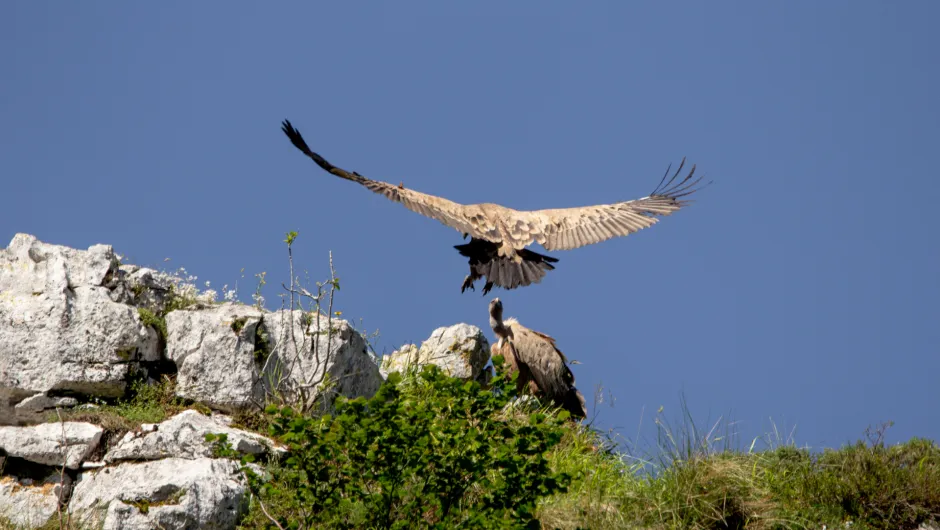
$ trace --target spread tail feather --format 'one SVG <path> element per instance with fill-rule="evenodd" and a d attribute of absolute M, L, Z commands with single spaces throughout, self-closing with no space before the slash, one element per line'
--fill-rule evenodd
<path fill-rule="evenodd" d="M 472 273 L 478 277 L 486 277 L 487 281 L 506 289 L 512 289 L 540 282 L 547 272 L 554 269 L 553 264 L 559 259 L 540 254 L 527 249 L 523 249 L 517 252 L 523 261 L 517 263 L 511 258 L 498 256 L 498 245 L 488 241 L 472 238 L 469 243 L 454 246 L 461 255 L 468 257 Z"/>

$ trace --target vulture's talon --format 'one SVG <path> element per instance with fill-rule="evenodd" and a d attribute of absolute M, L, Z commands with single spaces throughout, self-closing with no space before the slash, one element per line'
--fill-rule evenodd
<path fill-rule="evenodd" d="M 475 291 L 474 282 L 473 277 L 469 275 L 467 276 L 466 276 L 464 281 L 461 287 L 461 293 L 465 292 L 467 288 L 471 289 L 471 290 Z"/>

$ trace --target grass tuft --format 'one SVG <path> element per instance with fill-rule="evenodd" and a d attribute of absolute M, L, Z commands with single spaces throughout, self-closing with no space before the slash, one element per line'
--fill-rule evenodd
<path fill-rule="evenodd" d="M 112 404 L 102 404 L 92 408 L 76 408 L 62 411 L 65 421 L 82 421 L 96 424 L 111 432 L 125 432 L 136 428 L 145 423 L 158 423 L 188 408 L 184 401 L 175 396 L 175 380 L 166 375 L 158 384 L 148 384 L 143 380 L 132 382 L 128 396 Z M 58 421 L 58 416 L 51 414 L 48 421 Z"/>
<path fill-rule="evenodd" d="M 940 519 L 940 449 L 934 441 L 917 439 L 893 446 L 861 442 L 815 454 L 790 444 L 758 452 L 727 449 L 689 452 L 687 458 L 676 458 L 676 452 L 663 457 L 669 465 L 651 470 L 642 462 L 626 454 L 604 450 L 599 433 L 572 426 L 550 458 L 554 470 L 574 476 L 568 492 L 543 500 L 537 512 L 545 528 L 577 529 L 653 528 L 662 529 L 776 529 L 839 528 L 850 522 L 853 529 L 889 529 L 912 530 Z M 695 442 L 687 441 L 667 446 L 662 450 L 695 447 Z"/>

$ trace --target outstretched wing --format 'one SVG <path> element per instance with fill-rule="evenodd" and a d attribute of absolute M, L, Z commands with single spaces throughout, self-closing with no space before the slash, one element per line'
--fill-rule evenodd
<path fill-rule="evenodd" d="M 687 176 L 677 181 L 685 162 L 685 158 L 670 179 L 669 168 L 655 191 L 648 197 L 609 205 L 528 211 L 519 211 L 496 205 L 465 205 L 384 182 L 369 179 L 355 172 L 349 172 L 331 164 L 308 147 L 298 130 L 285 119 L 281 128 L 294 145 L 326 171 L 339 177 L 356 182 L 415 212 L 436 220 L 465 234 L 495 243 L 502 242 L 505 234 L 507 241 L 517 250 L 537 242 L 548 250 L 567 250 L 603 241 L 615 237 L 628 235 L 658 222 L 657 216 L 669 215 L 691 202 L 682 199 L 698 190 L 701 178 L 693 180 L 694 164 Z M 502 224 L 503 232 L 498 225 Z"/>
<path fill-rule="evenodd" d="M 521 248 L 536 241 L 548 250 L 568 250 L 622 236 L 628 235 L 657 223 L 657 216 L 669 215 L 692 202 L 683 199 L 702 188 L 698 186 L 702 177 L 693 180 L 695 165 L 684 178 L 678 179 L 685 163 L 684 157 L 675 173 L 669 178 L 670 167 L 657 187 L 651 195 L 640 199 L 613 204 L 559 209 L 549 209 L 525 212 L 515 212 L 506 223 L 513 238 L 512 243 L 515 248 Z"/>
<path fill-rule="evenodd" d="M 300 133 L 289 121 L 285 120 L 282 124 L 282 129 L 294 146 L 310 158 L 324 170 L 338 177 L 356 182 L 376 193 L 380 194 L 393 201 L 400 203 L 410 210 L 438 221 L 461 232 L 477 238 L 497 242 L 501 241 L 497 227 L 474 205 L 467 206 L 443 198 L 422 193 L 384 182 L 369 179 L 355 172 L 349 172 L 331 164 L 318 154 L 310 150 Z"/>

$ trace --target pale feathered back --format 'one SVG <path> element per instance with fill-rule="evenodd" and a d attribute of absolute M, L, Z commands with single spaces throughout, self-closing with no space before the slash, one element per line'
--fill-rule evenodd
<path fill-rule="evenodd" d="M 520 362 L 526 364 L 539 391 L 577 416 L 584 417 L 586 413 L 584 398 L 575 387 L 575 378 L 568 365 L 568 361 L 562 351 L 557 348 L 554 338 L 545 334 L 525 327 L 513 317 L 505 321 L 505 325 L 511 329 L 513 335 L 512 344 Z"/>
<path fill-rule="evenodd" d="M 527 386 L 532 394 L 551 401 L 557 406 L 569 411 L 574 418 L 582 418 L 586 416 L 585 399 L 575 386 L 575 379 L 567 364 L 567 359 L 557 347 L 553 338 L 547 335 L 530 329 L 522 325 L 514 317 L 502 321 L 502 305 L 498 298 L 492 301 L 490 305 L 491 325 L 500 340 L 491 347 L 492 355 L 502 355 L 505 361 L 506 367 L 510 372 L 519 371 L 517 383 L 521 389 Z"/>

